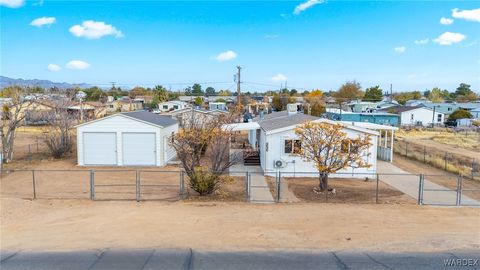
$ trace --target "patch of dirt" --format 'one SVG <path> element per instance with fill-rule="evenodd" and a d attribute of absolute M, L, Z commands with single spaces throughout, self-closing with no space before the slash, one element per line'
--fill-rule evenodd
<path fill-rule="evenodd" d="M 113 248 L 120 249 L 147 248 L 191 248 L 201 250 L 244 251 L 285 249 L 346 250 L 350 249 L 393 252 L 410 251 L 447 251 L 455 249 L 480 249 L 480 208 L 448 208 L 411 205 L 361 204 L 263 204 L 208 202 L 152 202 L 69 200 L 25 200 L 13 198 L 1 198 L 0 250 L 32 250 L 43 251 L 56 250 L 60 251 Z"/>
<path fill-rule="evenodd" d="M 333 178 L 329 179 L 329 187 L 335 189 L 335 193 L 331 192 L 323 192 L 319 193 L 314 191 L 313 188 L 318 186 L 318 179 L 306 178 L 286 178 L 289 188 L 294 194 L 298 198 L 305 202 L 312 202 L 323 203 L 327 202 L 332 203 L 376 203 L 376 180 L 371 180 L 367 181 L 358 179 L 340 178 Z M 400 203 L 415 204 L 416 202 L 409 196 L 399 191 L 380 181 L 378 182 L 378 203 Z"/>

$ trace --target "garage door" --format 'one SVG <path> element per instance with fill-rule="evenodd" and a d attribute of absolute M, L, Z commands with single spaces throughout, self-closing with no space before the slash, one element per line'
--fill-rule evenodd
<path fill-rule="evenodd" d="M 87 132 L 83 133 L 84 153 L 84 165 L 117 165 L 116 150 L 116 133 L 93 133 Z"/>
<path fill-rule="evenodd" d="M 123 133 L 123 161 L 124 165 L 156 165 L 156 154 L 155 133 Z"/>

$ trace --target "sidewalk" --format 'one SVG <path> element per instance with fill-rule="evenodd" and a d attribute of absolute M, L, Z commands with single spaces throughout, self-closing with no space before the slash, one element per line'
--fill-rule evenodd
<path fill-rule="evenodd" d="M 397 167 L 391 163 L 378 160 L 377 171 L 380 174 L 392 174 L 390 175 L 381 175 L 380 180 L 414 198 L 418 201 L 419 175 L 415 175 L 405 171 Z M 424 181 L 423 204 L 435 204 L 456 205 L 457 193 L 456 191 L 437 184 L 425 179 Z M 479 201 L 470 198 L 462 194 L 461 203 L 468 205 L 480 205 Z M 429 189 L 441 190 L 439 191 L 426 191 Z"/>

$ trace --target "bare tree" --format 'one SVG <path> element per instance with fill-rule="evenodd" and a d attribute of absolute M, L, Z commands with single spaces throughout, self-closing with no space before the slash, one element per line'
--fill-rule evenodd
<path fill-rule="evenodd" d="M 48 148 L 54 158 L 61 158 L 68 154 L 72 150 L 74 143 L 74 135 L 72 129 L 76 122 L 75 116 L 68 113 L 67 111 L 65 102 L 56 102 L 53 109 L 47 112 L 45 118 L 47 122 L 46 133 L 45 131 L 44 141 Z"/>
<path fill-rule="evenodd" d="M 295 132 L 298 137 L 301 147 L 296 151 L 292 151 L 297 155 L 301 156 L 304 160 L 314 162 L 319 174 L 319 188 L 322 192 L 328 190 L 328 178 L 329 174 L 334 173 L 342 169 L 352 166 L 359 168 L 364 168 L 372 166 L 364 160 L 364 156 L 368 154 L 368 150 L 371 145 L 371 139 L 369 135 L 352 138 L 348 137 L 347 133 L 343 131 L 344 126 L 339 124 L 326 123 L 322 122 L 307 122 L 295 128 Z"/>
<path fill-rule="evenodd" d="M 5 98 L 5 102 L 3 103 L 1 115 L 1 124 L 0 135 L 2 146 L 2 158 L 4 163 L 8 163 L 12 161 L 13 157 L 15 137 L 17 128 L 23 125 L 26 115 L 27 108 L 32 104 L 32 100 L 24 100 L 24 96 L 27 94 L 25 89 L 16 86 L 3 89 L 0 95 Z"/>

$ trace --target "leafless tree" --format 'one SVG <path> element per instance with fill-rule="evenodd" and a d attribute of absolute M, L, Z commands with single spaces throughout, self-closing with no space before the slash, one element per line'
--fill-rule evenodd
<path fill-rule="evenodd" d="M 18 128 L 23 125 L 26 115 L 25 111 L 32 103 L 32 101 L 22 98 L 27 94 L 26 90 L 20 87 L 9 87 L 1 90 L 1 96 L 5 98 L 5 101 L 2 106 L 0 135 L 2 146 L 2 158 L 4 163 L 8 163 L 12 161 L 14 152 L 14 145 L 17 127 Z"/>
<path fill-rule="evenodd" d="M 71 151 L 74 145 L 74 139 L 73 128 L 77 121 L 74 115 L 69 114 L 66 109 L 66 103 L 61 101 L 55 103 L 53 109 L 47 112 L 45 118 L 47 122 L 46 133 L 45 131 L 44 141 L 48 148 L 54 158 L 62 158 Z"/>

